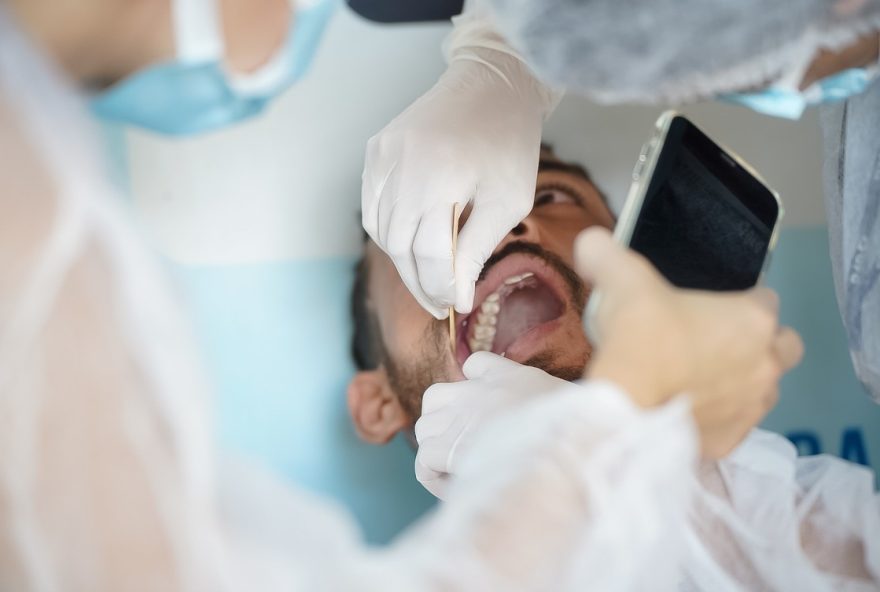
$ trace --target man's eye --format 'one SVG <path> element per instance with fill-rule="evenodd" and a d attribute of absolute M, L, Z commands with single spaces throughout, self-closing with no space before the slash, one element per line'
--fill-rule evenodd
<path fill-rule="evenodd" d="M 555 204 L 566 204 L 577 203 L 577 199 L 572 194 L 565 190 L 557 188 L 544 188 L 537 191 L 534 203 L 535 208 L 536 207 Z"/>

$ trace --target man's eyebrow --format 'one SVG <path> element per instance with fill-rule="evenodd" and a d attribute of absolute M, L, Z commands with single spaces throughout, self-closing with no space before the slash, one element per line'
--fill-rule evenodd
<path fill-rule="evenodd" d="M 539 162 L 539 172 L 550 171 L 558 171 L 578 176 L 591 183 L 592 183 L 592 179 L 586 169 L 580 165 L 558 161 L 559 160 L 541 159 Z"/>

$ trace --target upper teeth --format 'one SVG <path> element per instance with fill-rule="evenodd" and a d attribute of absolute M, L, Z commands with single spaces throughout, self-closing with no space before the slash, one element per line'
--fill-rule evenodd
<path fill-rule="evenodd" d="M 500 310 L 500 303 L 497 301 L 484 301 L 481 307 L 481 311 L 486 315 L 496 315 Z"/>
<path fill-rule="evenodd" d="M 475 338 L 481 340 L 489 340 L 493 338 L 496 332 L 496 327 L 489 325 L 479 325 L 479 324 L 475 327 L 474 334 Z"/>
<path fill-rule="evenodd" d="M 493 325 L 493 326 L 497 324 L 497 316 L 490 314 L 486 314 L 482 312 L 477 312 L 477 320 L 478 324 L 483 325 Z"/>
<path fill-rule="evenodd" d="M 508 278 L 503 283 L 507 285 L 512 285 L 520 282 L 521 281 L 534 275 L 532 272 L 527 272 L 520 275 L 515 275 Z"/>
<path fill-rule="evenodd" d="M 491 350 L 496 332 L 497 316 L 501 309 L 500 294 L 496 291 L 486 297 L 476 315 L 476 323 L 472 335 L 469 339 L 469 345 L 472 352 Z M 518 283 L 534 275 L 531 271 L 522 274 L 511 276 L 504 280 L 503 285 L 510 286 Z"/>

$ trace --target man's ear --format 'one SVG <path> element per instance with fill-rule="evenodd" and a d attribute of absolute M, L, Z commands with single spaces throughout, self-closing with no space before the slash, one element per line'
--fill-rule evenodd
<path fill-rule="evenodd" d="M 412 420 L 401 405 L 397 396 L 391 388 L 384 368 L 380 366 L 377 370 L 357 372 L 347 388 L 347 400 L 350 413 L 358 435 L 366 442 L 374 444 L 387 444 L 396 433 L 409 426 Z"/>

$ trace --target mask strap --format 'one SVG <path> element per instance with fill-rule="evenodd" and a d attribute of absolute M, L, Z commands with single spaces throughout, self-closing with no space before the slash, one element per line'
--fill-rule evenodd
<path fill-rule="evenodd" d="M 173 0 L 172 6 L 173 12 L 173 22 L 177 56 L 182 63 L 196 63 L 209 61 L 222 60 L 224 55 L 224 42 L 222 32 L 220 11 L 217 0 Z"/>
<path fill-rule="evenodd" d="M 240 94 L 251 97 L 261 97 L 274 93 L 288 84 L 291 78 L 298 78 L 303 72 L 293 69 L 297 62 L 295 55 L 308 53 L 309 49 L 314 47 L 334 8 L 334 0 L 299 0 L 296 4 L 289 2 L 289 23 L 286 37 L 268 60 L 256 70 L 248 73 L 238 73 L 225 69 L 228 84 Z"/>

